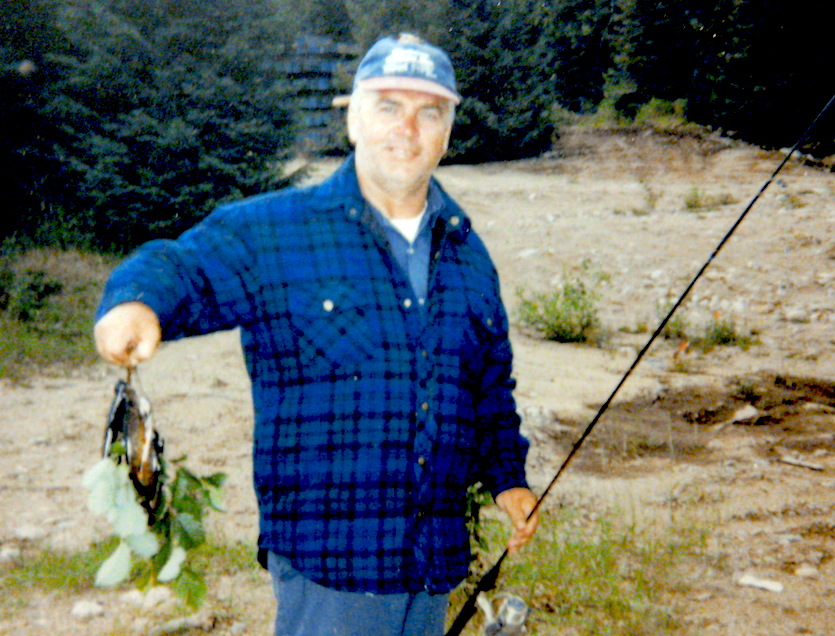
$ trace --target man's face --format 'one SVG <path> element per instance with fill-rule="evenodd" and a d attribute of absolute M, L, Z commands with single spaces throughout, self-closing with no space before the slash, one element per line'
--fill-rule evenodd
<path fill-rule="evenodd" d="M 416 91 L 390 90 L 378 91 L 364 90 L 358 104 L 352 103 L 348 116 L 349 137 L 355 145 L 357 169 L 361 177 L 372 180 L 376 187 L 389 191 L 393 189 L 418 187 L 426 183 L 447 149 L 452 125 L 452 103 L 440 97 Z"/>

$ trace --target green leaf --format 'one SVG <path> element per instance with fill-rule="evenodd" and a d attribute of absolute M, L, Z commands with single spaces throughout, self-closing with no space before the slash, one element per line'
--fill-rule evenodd
<path fill-rule="evenodd" d="M 186 513 L 179 513 L 174 520 L 173 527 L 174 533 L 182 547 L 189 550 L 202 544 L 205 540 L 205 531 L 202 522 L 190 514 Z"/>
<path fill-rule="evenodd" d="M 95 514 L 106 516 L 111 511 L 118 487 L 118 470 L 114 462 L 108 459 L 102 459 L 94 466 L 86 471 L 82 479 L 82 485 L 90 491 L 87 500 L 88 508 Z"/>
<path fill-rule="evenodd" d="M 164 566 L 157 575 L 157 580 L 162 583 L 167 583 L 177 578 L 181 571 L 181 566 L 185 561 L 187 554 L 183 547 L 176 546 L 172 551 L 170 557 Z"/>
<path fill-rule="evenodd" d="M 111 587 L 120 584 L 129 577 L 131 568 L 131 553 L 128 545 L 124 542 L 120 542 L 119 546 L 113 554 L 102 564 L 97 573 L 95 579 L 95 585 L 98 587 Z"/>
<path fill-rule="evenodd" d="M 203 487 L 200 480 L 185 468 L 180 467 L 177 471 L 172 488 L 171 506 L 178 511 L 183 513 L 187 513 L 194 517 L 199 519 L 202 515 L 203 495 Z"/>
<path fill-rule="evenodd" d="M 189 607 L 195 608 L 199 606 L 206 594 L 208 587 L 202 577 L 188 569 L 184 569 L 179 577 L 174 582 L 172 586 L 175 592 L 186 602 Z"/>
<path fill-rule="evenodd" d="M 219 489 L 224 485 L 226 481 L 228 476 L 224 473 L 216 473 L 209 476 L 202 478 L 202 481 L 208 486 Z"/>
<path fill-rule="evenodd" d="M 219 512 L 227 512 L 223 504 L 222 492 L 220 488 L 208 487 L 206 491 L 208 495 L 209 504 L 211 508 Z"/>
<path fill-rule="evenodd" d="M 133 553 L 144 559 L 148 559 L 154 556 L 160 550 L 159 542 L 156 536 L 151 532 L 147 530 L 147 523 L 144 532 L 137 534 L 131 534 L 123 539 L 128 545 Z"/>

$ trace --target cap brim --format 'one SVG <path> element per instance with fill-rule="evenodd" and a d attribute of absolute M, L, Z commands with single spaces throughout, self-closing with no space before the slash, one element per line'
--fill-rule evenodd
<path fill-rule="evenodd" d="M 401 76 L 381 76 L 370 78 L 360 81 L 360 87 L 375 90 L 409 90 L 426 93 L 444 98 L 456 104 L 460 104 L 461 98 L 458 94 L 435 82 L 420 78 Z"/>
<path fill-rule="evenodd" d="M 360 87 L 371 90 L 407 90 L 425 93 L 441 97 L 450 101 L 457 105 L 461 103 L 461 96 L 439 84 L 419 78 L 396 76 L 370 78 L 359 82 Z M 350 102 L 350 95 L 335 96 L 332 100 L 332 107 L 347 107 Z"/>

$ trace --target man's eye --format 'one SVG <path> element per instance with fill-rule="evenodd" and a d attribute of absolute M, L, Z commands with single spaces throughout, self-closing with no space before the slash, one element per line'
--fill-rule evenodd
<path fill-rule="evenodd" d="M 442 118 L 442 114 L 440 109 L 434 108 L 429 108 L 431 109 L 426 109 L 420 112 L 423 118 L 428 121 L 437 121 Z"/>

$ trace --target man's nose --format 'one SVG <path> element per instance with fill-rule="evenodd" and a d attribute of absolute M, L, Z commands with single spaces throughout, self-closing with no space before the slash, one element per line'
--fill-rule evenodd
<path fill-rule="evenodd" d="M 401 119 L 398 128 L 403 135 L 414 139 L 418 134 L 418 128 L 417 113 L 405 113 Z"/>

